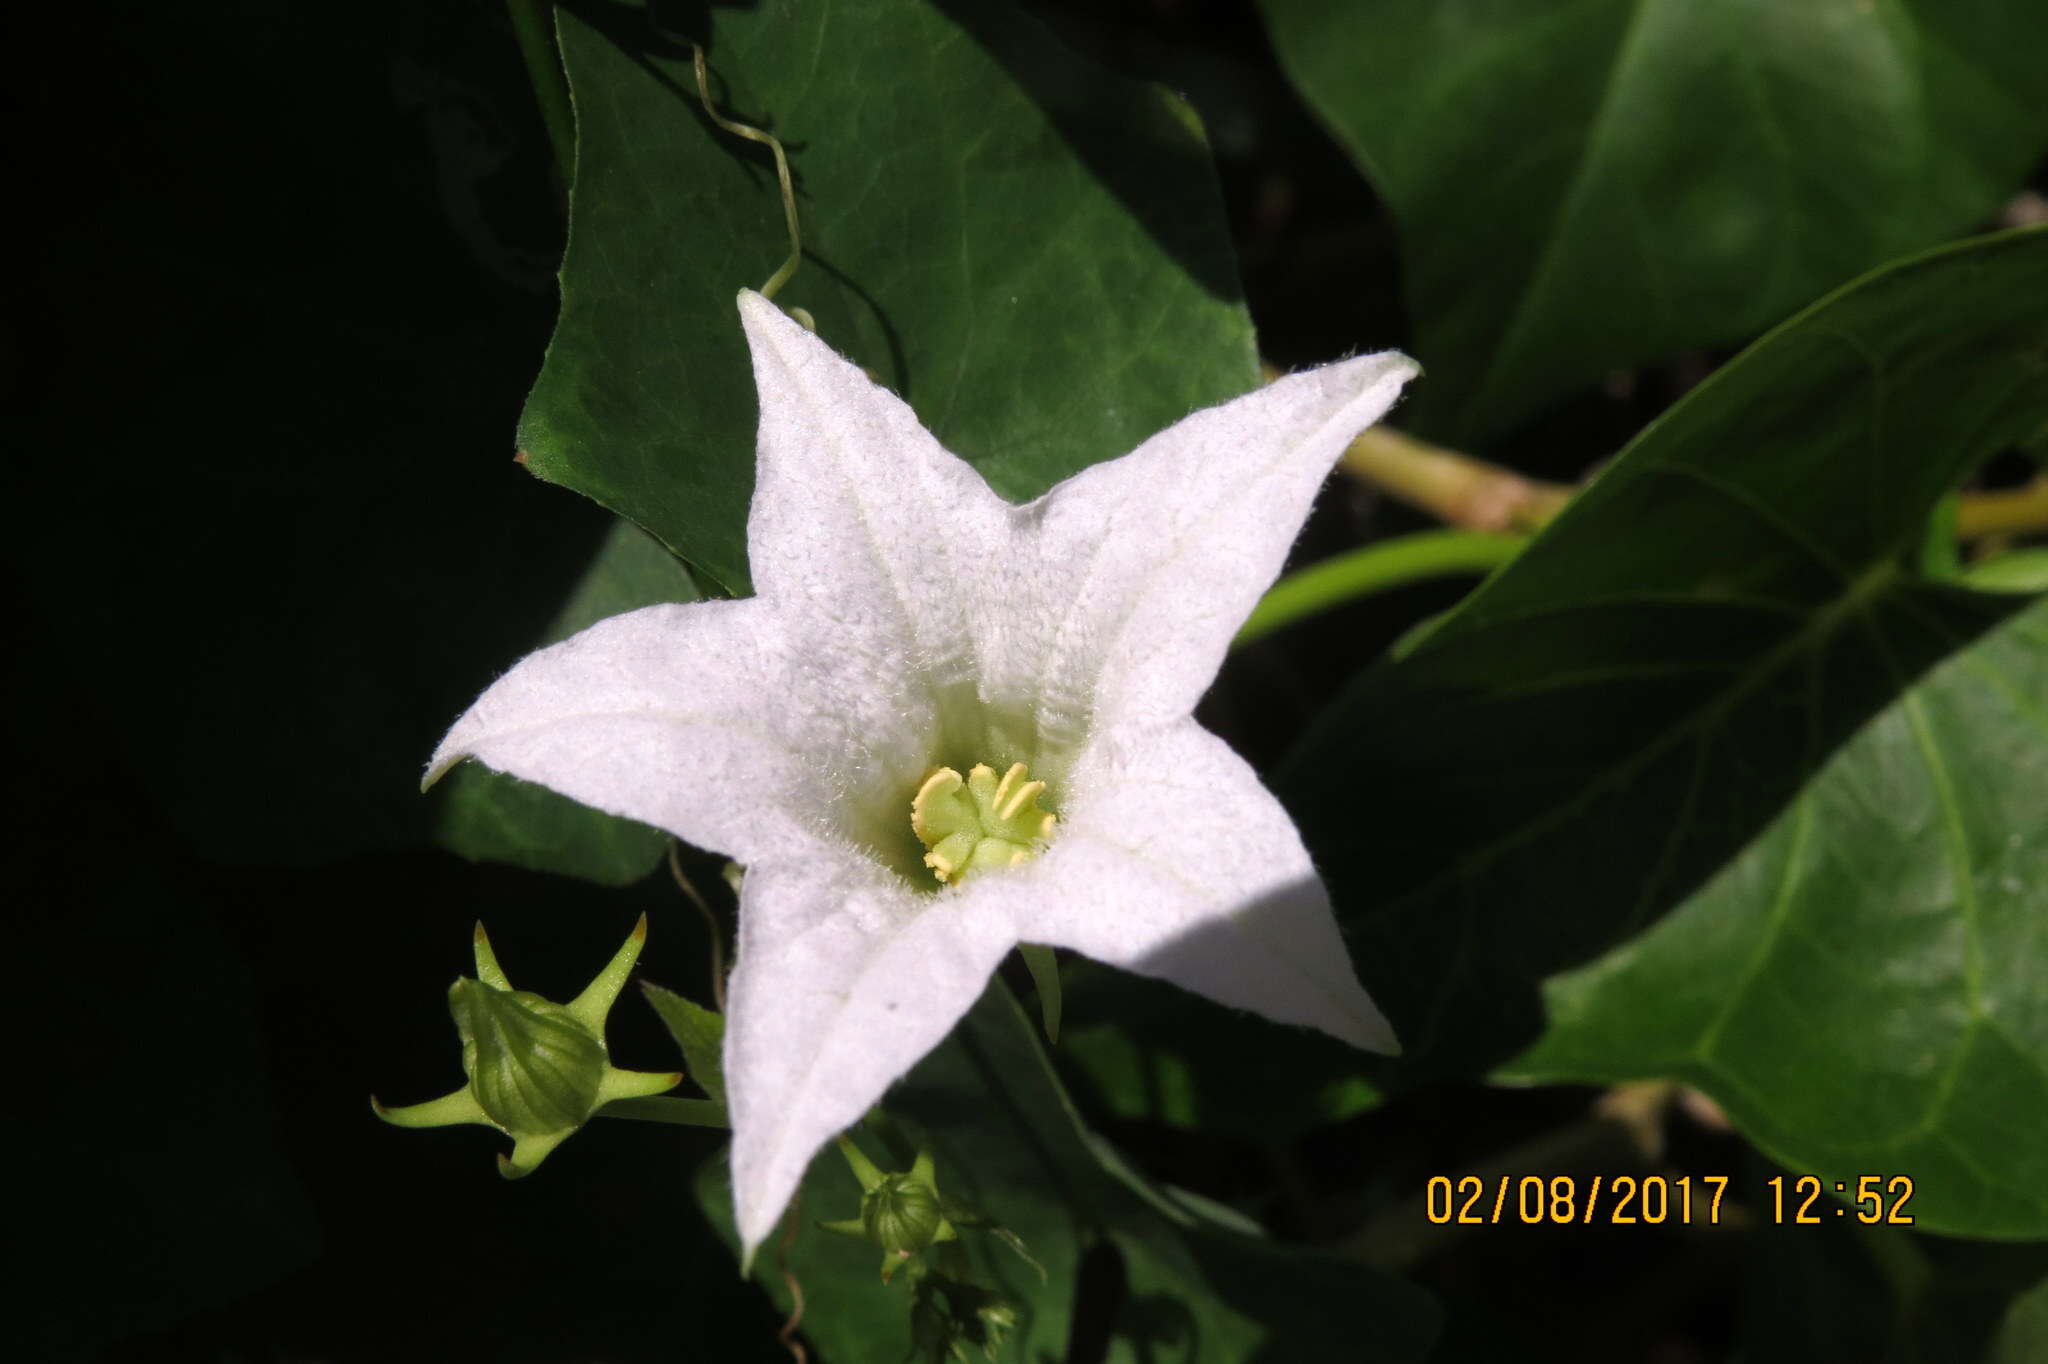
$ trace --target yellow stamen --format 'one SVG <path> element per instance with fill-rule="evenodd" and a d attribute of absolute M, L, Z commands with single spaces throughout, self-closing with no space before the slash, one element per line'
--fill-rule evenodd
<path fill-rule="evenodd" d="M 940 767 L 929 773 L 914 797 L 911 810 L 912 829 L 928 851 L 923 860 L 941 883 L 956 883 L 975 871 L 1016 865 L 1035 855 L 1052 833 L 1057 819 L 1035 804 L 1047 788 L 1043 780 L 1029 780 L 1026 764 L 1014 763 L 1000 779 L 986 763 L 974 766 L 964 780 L 954 768 Z"/>

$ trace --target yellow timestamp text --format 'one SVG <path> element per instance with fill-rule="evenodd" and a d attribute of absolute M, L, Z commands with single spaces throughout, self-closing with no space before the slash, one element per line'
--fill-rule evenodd
<path fill-rule="evenodd" d="M 1853 1219 L 1863 1224 L 1913 1225 L 1914 1218 L 1905 1210 L 1915 1190 L 1912 1177 L 1864 1175 L 1852 1181 L 1832 1181 L 1832 1191 L 1848 1202 L 1819 1203 L 1829 1184 L 1818 1176 L 1804 1175 L 1789 1179 L 1776 1175 L 1766 1181 L 1772 1192 L 1773 1221 L 1781 1224 L 1818 1225 L 1828 1221 Z"/>
<path fill-rule="evenodd" d="M 1426 1182 L 1425 1210 L 1430 1223 L 1497 1224 L 1504 1222 L 1568 1224 L 1719 1224 L 1729 1176 L 1587 1176 L 1501 1176 L 1491 1181 L 1472 1174 L 1457 1178 L 1437 1174 Z"/>
<path fill-rule="evenodd" d="M 1500 1175 L 1496 1177 L 1435 1175 L 1427 1179 L 1424 1211 L 1432 1224 L 1497 1225 L 1504 1223 L 1574 1225 L 1720 1225 L 1731 1180 L 1728 1176 L 1603 1175 L 1579 1176 Z M 1906 1210 L 1915 1188 L 1910 1176 L 1861 1176 L 1852 1181 L 1833 1181 L 1832 1190 L 1844 1201 L 1822 1200 L 1830 1184 L 1815 1175 L 1774 1176 L 1767 1180 L 1771 1220 L 1777 1224 L 1814 1225 L 1851 1219 L 1867 1224 L 1913 1225 L 1913 1216 Z"/>

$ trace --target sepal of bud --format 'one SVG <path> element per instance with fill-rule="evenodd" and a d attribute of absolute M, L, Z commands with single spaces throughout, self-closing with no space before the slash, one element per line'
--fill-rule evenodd
<path fill-rule="evenodd" d="M 477 977 L 458 979 L 450 991 L 450 1008 L 461 1042 L 467 1084 L 442 1098 L 389 1110 L 372 1097 L 372 1108 L 381 1119 L 399 1127 L 428 1127 L 467 1123 L 491 1126 L 514 1138 L 513 1152 L 498 1157 L 499 1172 L 508 1179 L 525 1176 L 608 1102 L 660 1093 L 681 1082 L 681 1074 L 627 1071 L 611 1066 L 604 1036 L 605 1021 L 645 942 L 646 922 L 644 914 L 625 944 L 588 988 L 565 1006 L 513 987 L 500 967 L 480 922 L 473 935 Z"/>

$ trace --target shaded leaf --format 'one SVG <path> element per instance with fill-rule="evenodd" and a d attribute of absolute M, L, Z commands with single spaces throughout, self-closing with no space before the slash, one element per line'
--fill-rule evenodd
<path fill-rule="evenodd" d="M 1430 382 L 1419 387 L 1403 419 L 1452 442 L 1481 441 L 1599 374 L 1692 347 L 1740 342 L 1861 271 L 1970 229 L 2014 190 L 2048 146 L 2048 9 L 1989 0 L 1912 0 L 1880 6 L 1857 0 L 1449 0 L 1401 0 L 1362 6 L 1339 0 L 1262 0 L 1283 64 L 1391 204 L 1401 231 L 1407 289 Z"/>
<path fill-rule="evenodd" d="M 1359 1053 L 1333 1038 L 1220 1006 L 1168 984 L 1076 959 L 1067 966 L 1070 1025 L 1055 1054 L 1066 1074 L 1106 1112 L 1119 1120 L 1151 1122 L 1183 1130 L 1198 1130 L 1260 1144 L 1281 1142 L 1376 1106 L 1380 1095 L 1352 1069 Z"/>
<path fill-rule="evenodd" d="M 2048 923 L 2041 912 L 2048 879 L 2048 603 L 2040 604 L 1942 665 L 1865 728 L 1755 843 L 1657 928 L 1590 966 L 1546 983 L 1549 1031 L 1507 1070 L 1515 1078 L 1610 1080 L 1656 1074 L 1686 1080 L 1713 1094 L 1749 1137 L 1784 1163 L 1854 1188 L 1859 1175 L 1906 1174 L 1916 1183 L 1907 1211 L 1919 1227 L 1961 1235 L 2048 1238 Z"/>
<path fill-rule="evenodd" d="M 710 54 L 723 113 L 771 127 L 792 150 L 804 224 L 806 264 L 778 301 L 812 311 L 823 337 L 903 395 L 947 446 L 976 464 L 1002 494 L 1021 500 L 1186 414 L 1255 384 L 1254 353 L 1204 144 L 1185 106 L 1164 93 L 1092 68 L 1005 5 L 962 7 L 958 16 L 909 0 L 843 5 L 766 0 L 756 9 L 718 8 Z M 634 520 L 730 590 L 745 591 L 744 517 L 753 476 L 755 403 L 733 297 L 767 278 L 788 251 L 774 173 L 758 147 L 711 128 L 698 106 L 688 44 L 656 32 L 639 4 L 617 4 L 560 17 L 560 37 L 579 115 L 578 160 L 561 320 L 519 430 L 532 472 L 583 492 Z"/>
<path fill-rule="evenodd" d="M 1301 741 L 1279 779 L 1346 917 L 1362 975 L 1404 1042 L 1409 1075 L 1468 1072 L 1501 1061 L 1533 1039 L 1542 1023 L 1537 984 L 1649 926 L 1749 843 L 1841 742 L 1922 671 L 2016 609 L 2025 599 L 1918 580 L 1904 566 L 1934 500 L 1979 460 L 2039 430 L 2048 412 L 2048 233 L 2027 230 L 1944 249 L 1874 274 L 1794 319 L 1724 368 L 1632 444 L 1548 529 L 1399 660 L 1367 669 Z"/>
<path fill-rule="evenodd" d="M 627 884 L 646 875 L 662 857 L 668 837 L 663 832 L 592 809 L 541 786 L 467 762 L 434 787 L 436 842 L 464 856 L 568 874 L 609 885 Z M 532 647 L 557 642 L 607 617 L 658 603 L 696 600 L 699 594 L 683 565 L 637 527 L 616 519 L 565 603 Z"/>
<path fill-rule="evenodd" d="M 722 1068 L 723 1014 L 702 1007 L 685 997 L 643 980 L 640 988 L 684 1054 L 687 1077 L 699 1086 L 714 1100 L 722 1104 L 727 1100 Z"/>

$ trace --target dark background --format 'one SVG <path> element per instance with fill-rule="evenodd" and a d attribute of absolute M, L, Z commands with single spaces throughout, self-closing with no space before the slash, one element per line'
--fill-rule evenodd
<path fill-rule="evenodd" d="M 571 1141 L 533 1180 L 503 1184 L 485 1131 L 396 1132 L 371 1118 L 368 1095 L 410 1103 L 446 1091 L 461 1075 L 443 998 L 483 917 L 516 984 L 563 999 L 604 962 L 642 909 L 653 919 L 643 975 L 702 997 L 705 926 L 664 876 L 622 893 L 436 852 L 416 773 L 442 725 L 539 631 L 608 522 L 600 511 L 512 466 L 510 433 L 549 334 L 562 219 L 540 124 L 503 9 L 486 4 L 245 5 L 46 7 L 13 35 L 14 255 L 0 372 L 17 439 L 9 465 L 11 897 L 24 938 L 9 1055 L 30 1072 L 17 1094 L 16 1244 L 28 1252 L 29 1356 L 140 1361 L 779 1359 L 774 1316 L 707 1230 L 688 1189 L 718 1135 L 616 1122 Z M 1794 1359 L 1876 1359 L 1889 1321 L 1869 1260 L 1827 1231 L 1542 1235 L 1518 1228 L 1444 1247 L 1413 1272 L 1447 1302 L 1446 1358 L 1709 1360 L 1765 1337 Z M 1044 8 L 1069 43 L 1186 92 L 1209 121 L 1261 345 L 1283 367 L 1401 339 L 1398 265 L 1386 213 L 1280 77 L 1248 4 L 1071 2 Z M 1233 1139 L 1097 1119 L 1160 1176 L 1239 1202 L 1304 1238 L 1340 1236 L 1317 1211 L 1411 1196 L 1424 1174 L 1478 1161 L 1584 1116 L 1588 1092 L 1431 1089 L 1302 1141 L 1277 1168 Z M 1442 584 L 1357 603 L 1251 651 L 1229 668 L 1203 719 L 1263 762 L 1343 676 L 1460 589 Z M 1698 357 L 1570 403 L 1514 445 L 1521 468 L 1565 480 L 1620 444 L 1711 359 Z M 1300 552 L 1305 560 L 1422 522 L 1347 483 L 1325 498 Z M 1681 1171 L 1766 1173 L 1734 1137 L 1680 1118 L 1670 1159 Z M 1072 1359 L 1099 1358 L 1121 1289 L 1116 1264 L 1091 1263 Z M 624 1066 L 674 1064 L 650 1012 L 623 1000 L 611 1035 Z M 1955 1314 L 1994 1310 L 2001 1268 Z M 1975 1249 L 1929 1242 L 1943 1264 Z"/>

